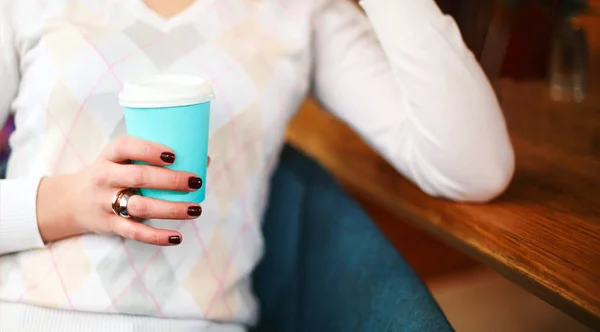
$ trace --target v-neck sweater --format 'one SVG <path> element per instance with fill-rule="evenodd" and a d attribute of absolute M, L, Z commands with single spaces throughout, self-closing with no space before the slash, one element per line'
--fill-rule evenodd
<path fill-rule="evenodd" d="M 365 0 L 361 4 L 366 14 L 348 0 L 199 0 L 171 19 L 163 19 L 139 0 L 1 0 L 0 121 L 15 112 L 16 130 L 10 140 L 12 150 L 7 177 L 0 185 L 0 331 L 238 331 L 256 322 L 258 306 L 250 287 L 251 275 L 264 250 L 259 226 L 268 193 L 269 180 L 285 140 L 285 127 L 309 92 L 320 101 L 324 108 L 350 125 L 396 169 L 430 195 L 460 201 L 487 201 L 503 191 L 513 174 L 514 157 L 502 114 L 488 81 L 464 42 L 453 19 L 443 15 L 432 0 Z M 214 85 L 216 98 L 211 111 L 209 152 L 212 158 L 202 217 L 195 221 L 147 220 L 151 226 L 178 229 L 185 239 L 179 247 L 159 248 L 110 236 L 88 234 L 45 246 L 40 237 L 36 214 L 36 195 L 40 177 L 79 171 L 91 163 L 109 141 L 126 133 L 122 110 L 116 96 L 127 78 L 160 73 L 186 73 L 204 77 Z"/>

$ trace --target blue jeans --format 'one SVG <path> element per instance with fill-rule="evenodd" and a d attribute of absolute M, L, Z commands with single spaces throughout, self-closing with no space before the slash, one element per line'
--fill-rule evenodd
<path fill-rule="evenodd" d="M 263 228 L 266 244 L 266 255 L 254 274 L 254 287 L 261 304 L 261 319 L 255 331 L 295 332 L 300 331 L 312 332 L 397 331 L 452 331 L 450 325 L 427 289 L 400 255 L 363 211 L 332 179 L 319 165 L 288 146 L 282 154 L 279 167 L 273 178 L 269 206 Z"/>

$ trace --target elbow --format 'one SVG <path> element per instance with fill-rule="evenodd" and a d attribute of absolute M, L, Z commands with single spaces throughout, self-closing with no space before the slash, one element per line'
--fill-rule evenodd
<path fill-rule="evenodd" d="M 482 163 L 476 167 L 465 167 L 466 171 L 462 178 L 467 179 L 462 183 L 459 197 L 455 197 L 457 201 L 477 203 L 486 203 L 492 201 L 506 191 L 514 175 L 515 165 L 514 155 L 511 148 L 510 154 L 505 155 L 504 158 L 495 158 Z"/>
<path fill-rule="evenodd" d="M 466 202 L 481 203 L 486 203 L 492 201 L 506 191 L 512 179 L 514 171 L 514 166 L 510 168 L 499 169 L 493 172 L 489 172 L 485 178 L 480 179 L 477 184 L 472 185 L 465 190 L 463 194 L 464 196 L 462 200 Z"/>
<path fill-rule="evenodd" d="M 421 167 L 420 170 L 428 170 L 421 177 L 417 177 L 417 182 L 424 191 L 431 195 L 458 202 L 469 203 L 486 203 L 492 201 L 506 191 L 513 177 L 515 168 L 514 151 L 510 148 L 498 150 L 494 153 L 476 153 L 458 158 L 461 162 L 444 160 L 433 167 Z"/>

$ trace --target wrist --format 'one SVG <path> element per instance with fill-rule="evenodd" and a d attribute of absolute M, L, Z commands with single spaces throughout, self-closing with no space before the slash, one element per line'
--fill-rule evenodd
<path fill-rule="evenodd" d="M 74 236 L 84 233 L 77 221 L 72 204 L 74 200 L 74 196 L 70 191 L 70 185 L 77 182 L 72 179 L 75 175 L 57 175 L 59 176 L 46 177 L 41 180 L 39 186 L 36 205 L 37 211 L 38 227 L 44 243 L 52 242 Z"/>

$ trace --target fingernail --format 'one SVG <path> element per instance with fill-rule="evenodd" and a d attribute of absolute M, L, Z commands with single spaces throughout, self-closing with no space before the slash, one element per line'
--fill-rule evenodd
<path fill-rule="evenodd" d="M 165 162 L 170 164 L 174 163 L 175 159 L 175 155 L 173 153 L 167 152 L 162 152 L 160 156 L 161 160 Z"/>
<path fill-rule="evenodd" d="M 168 240 L 170 244 L 180 244 L 181 242 L 181 237 L 179 236 L 170 236 Z"/>
<path fill-rule="evenodd" d="M 189 216 L 200 216 L 202 213 L 202 208 L 199 206 L 189 206 L 187 212 Z"/>
<path fill-rule="evenodd" d="M 197 177 L 190 177 L 188 181 L 188 184 L 189 188 L 194 189 L 200 189 L 202 186 L 202 179 Z"/>

